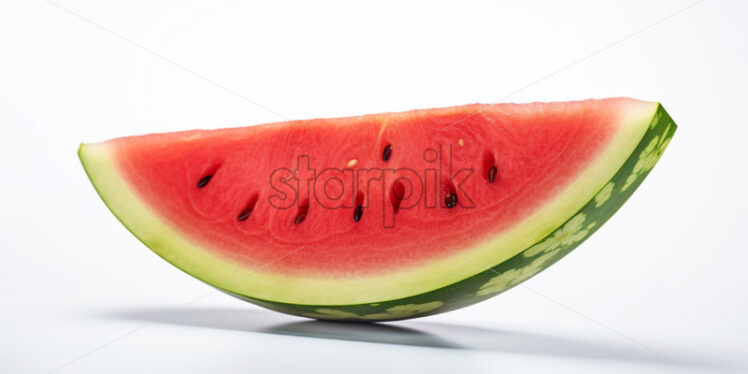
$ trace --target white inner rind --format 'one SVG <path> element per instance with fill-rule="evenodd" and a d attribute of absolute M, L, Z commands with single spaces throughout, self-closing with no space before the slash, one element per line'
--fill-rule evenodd
<path fill-rule="evenodd" d="M 122 178 L 112 157 L 109 143 L 84 144 L 80 146 L 79 155 L 88 175 L 102 199 L 123 224 L 139 239 L 161 257 L 191 275 L 221 289 L 249 297 L 292 304 L 323 305 L 342 305 L 371 303 L 413 296 L 446 286 L 470 277 L 511 258 L 552 232 L 583 207 L 616 173 L 635 149 L 644 134 L 657 108 L 657 103 L 633 101 L 622 104 L 618 130 L 604 150 L 561 192 L 528 217 L 511 228 L 473 248 L 455 248 L 455 254 L 428 264 L 404 270 L 357 277 L 292 276 L 274 272 L 272 263 L 251 270 L 227 261 L 191 242 L 147 207 Z"/>

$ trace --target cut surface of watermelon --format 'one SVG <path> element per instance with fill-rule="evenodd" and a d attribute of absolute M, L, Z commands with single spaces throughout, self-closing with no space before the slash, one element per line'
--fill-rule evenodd
<path fill-rule="evenodd" d="M 133 234 L 160 256 L 186 272 L 230 294 L 279 311 L 323 319 L 390 320 L 437 313 L 477 302 L 514 286 L 558 260 L 594 232 L 619 208 L 658 160 L 677 127 L 659 104 L 624 98 L 553 103 L 474 105 L 342 118 L 295 121 L 248 127 L 134 136 L 80 146 L 79 155 L 92 183 L 111 210 Z"/>

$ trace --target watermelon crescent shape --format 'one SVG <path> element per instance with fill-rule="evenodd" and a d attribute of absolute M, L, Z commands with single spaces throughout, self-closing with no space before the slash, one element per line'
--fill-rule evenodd
<path fill-rule="evenodd" d="M 624 98 L 555 103 L 473 105 L 329 119 L 304 120 L 246 127 L 133 136 L 80 146 L 79 157 L 100 197 L 124 226 L 158 255 L 189 274 L 233 296 L 284 313 L 329 320 L 376 321 L 404 319 L 444 312 L 479 302 L 516 286 L 559 260 L 599 229 L 632 194 L 662 155 L 677 127 L 660 104 Z"/>

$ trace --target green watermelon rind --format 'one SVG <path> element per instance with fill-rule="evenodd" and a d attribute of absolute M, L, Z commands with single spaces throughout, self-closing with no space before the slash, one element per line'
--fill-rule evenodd
<path fill-rule="evenodd" d="M 225 293 L 261 306 L 284 313 L 323 320 L 350 321 L 392 321 L 427 316 L 453 310 L 477 303 L 509 290 L 544 270 L 571 252 L 601 227 L 628 199 L 643 181 L 660 158 L 678 127 L 659 103 L 649 126 L 633 152 L 618 171 L 589 202 L 560 227 L 530 247 L 506 261 L 492 267 L 485 266 L 485 271 L 463 280 L 441 288 L 414 296 L 374 303 L 350 305 L 311 305 L 291 304 L 252 298 L 221 289 Z"/>

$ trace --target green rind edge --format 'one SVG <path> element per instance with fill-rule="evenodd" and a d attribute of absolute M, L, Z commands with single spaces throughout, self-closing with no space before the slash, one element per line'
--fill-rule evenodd
<path fill-rule="evenodd" d="M 246 301 L 283 313 L 324 320 L 349 321 L 389 321 L 421 317 L 450 311 L 480 302 L 510 289 L 537 274 L 564 257 L 600 228 L 628 199 L 647 176 L 666 148 L 678 127 L 659 103 L 649 127 L 634 150 L 624 164 L 593 198 L 560 227 L 524 251 L 505 261 L 473 276 L 445 287 L 410 297 L 368 304 L 344 305 L 333 305 L 329 306 L 290 304 L 252 298 L 221 289 L 221 291 Z"/>

